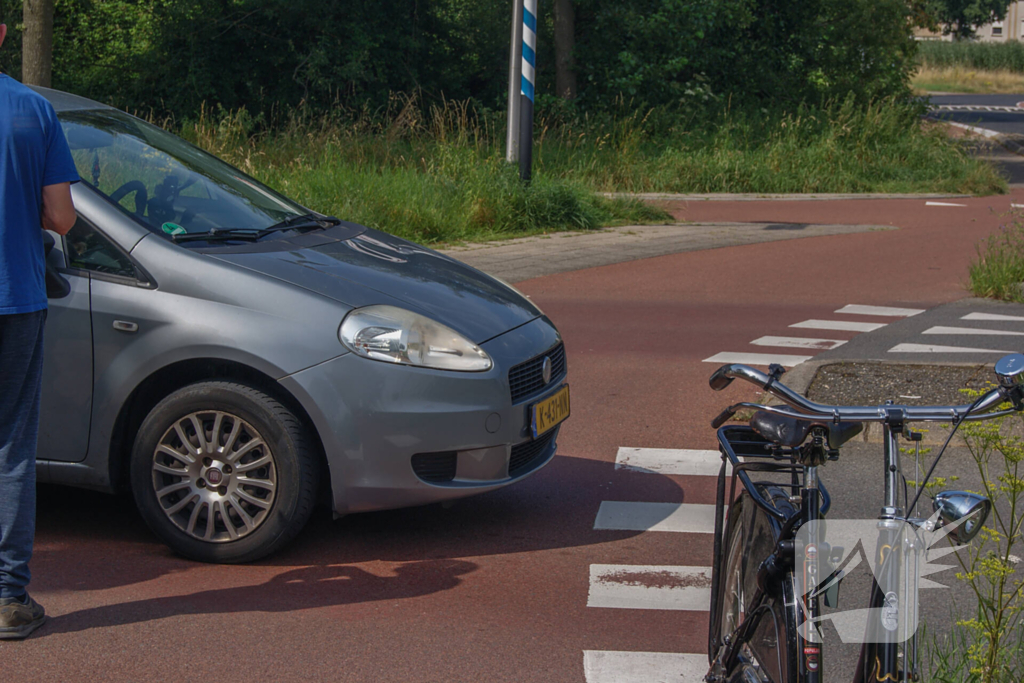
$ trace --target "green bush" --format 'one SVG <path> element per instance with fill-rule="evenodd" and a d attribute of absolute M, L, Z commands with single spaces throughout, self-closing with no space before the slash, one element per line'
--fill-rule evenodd
<path fill-rule="evenodd" d="M 263 114 L 266 126 L 286 118 L 287 110 L 302 103 L 321 112 L 341 108 L 350 112 L 387 106 L 391 92 L 416 92 L 424 102 L 471 99 L 480 106 L 502 111 L 506 103 L 511 0 L 480 2 L 476 0 L 387 0 L 383 2 L 356 0 L 56 0 L 53 86 L 131 110 L 195 118 L 203 104 Z M 880 98 L 910 96 L 907 82 L 914 51 L 904 0 L 702 0 L 574 0 L 579 97 L 572 107 L 582 112 L 610 111 L 623 101 L 639 109 L 663 106 L 704 113 L 841 100 L 851 93 L 861 105 Z M 540 4 L 537 93 L 551 97 L 554 90 L 553 18 L 549 3 Z M 0 54 L 0 69 L 18 76 L 21 0 L 0 0 L 0 13 L 14 30 Z"/>

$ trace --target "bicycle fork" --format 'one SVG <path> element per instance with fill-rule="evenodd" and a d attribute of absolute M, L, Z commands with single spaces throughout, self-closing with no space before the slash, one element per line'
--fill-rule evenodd
<path fill-rule="evenodd" d="M 855 683 L 907 683 L 918 679 L 917 672 L 916 625 L 918 609 L 918 556 L 924 549 L 916 529 L 907 523 L 899 506 L 897 484 L 900 471 L 898 436 L 903 430 L 902 415 L 891 415 L 883 425 L 885 474 L 884 504 L 879 517 L 875 560 L 878 569 L 871 591 L 869 619 L 854 679 Z M 905 643 L 904 660 L 901 667 L 899 652 L 901 643 Z"/>
<path fill-rule="evenodd" d="M 823 579 L 820 570 L 829 554 L 825 548 L 821 532 L 821 525 L 817 523 L 821 518 L 821 502 L 817 466 L 809 466 L 805 468 L 804 483 L 801 493 L 804 528 L 812 529 L 814 535 L 804 546 L 804 551 L 798 571 L 802 571 L 803 587 L 817 587 Z M 819 683 L 822 679 L 822 656 L 821 639 L 818 634 L 818 626 L 820 615 L 820 599 L 815 590 L 796 597 L 800 603 L 800 611 L 804 620 L 798 629 L 798 659 L 801 672 L 800 680 L 806 683 Z"/>

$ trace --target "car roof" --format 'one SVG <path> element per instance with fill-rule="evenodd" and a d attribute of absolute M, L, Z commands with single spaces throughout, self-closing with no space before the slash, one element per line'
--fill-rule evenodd
<path fill-rule="evenodd" d="M 56 112 L 62 112 L 80 110 L 111 109 L 109 106 L 92 100 L 68 93 L 48 88 L 33 86 L 28 86 L 34 91 L 46 99 L 53 107 Z"/>

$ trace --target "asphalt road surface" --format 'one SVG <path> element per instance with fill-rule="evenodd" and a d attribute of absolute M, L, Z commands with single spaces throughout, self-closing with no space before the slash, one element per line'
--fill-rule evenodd
<path fill-rule="evenodd" d="M 560 454 L 551 465 L 516 486 L 444 508 L 436 506 L 331 519 L 324 511 L 286 552 L 251 566 L 205 566 L 176 558 L 147 531 L 128 499 L 53 487 L 42 488 L 32 591 L 53 616 L 49 624 L 28 642 L 0 644 L 5 681 L 139 681 L 195 678 L 409 683 L 698 681 L 704 672 L 711 537 L 709 525 L 715 440 L 708 421 L 727 403 L 758 397 L 754 388 L 736 385 L 717 395 L 706 384 L 724 354 L 747 355 L 750 362 L 819 355 L 829 346 L 800 339 L 855 341 L 869 323 L 897 326 L 911 314 L 964 298 L 963 284 L 976 242 L 999 228 L 1012 201 L 1024 203 L 1024 188 L 1008 196 L 950 200 L 964 206 L 929 206 L 919 199 L 785 202 L 696 202 L 668 204 L 680 221 L 890 225 L 896 228 L 694 251 L 540 277 L 518 284 L 561 327 L 568 352 L 574 411 L 560 438 Z M 831 490 L 873 515 L 881 496 L 875 456 L 854 449 L 848 461 L 829 466 Z"/>
<path fill-rule="evenodd" d="M 1018 103 L 1024 103 L 1024 94 L 989 95 L 967 94 L 949 94 L 945 95 L 930 95 L 929 102 L 935 117 L 976 126 L 1006 134 L 1024 136 L 1024 108 L 1018 107 Z"/>
<path fill-rule="evenodd" d="M 966 94 L 946 94 L 929 96 L 932 117 L 994 131 L 1024 144 L 1024 108 L 1016 106 L 1024 103 L 1024 94 L 990 95 Z M 990 161 L 999 167 L 1012 185 L 1024 185 L 1024 158 L 991 141 L 980 141 L 973 154 Z"/>

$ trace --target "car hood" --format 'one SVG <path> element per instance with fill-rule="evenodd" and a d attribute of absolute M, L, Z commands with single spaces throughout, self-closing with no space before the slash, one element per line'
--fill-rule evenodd
<path fill-rule="evenodd" d="M 356 236 L 345 239 L 331 239 L 331 232 L 303 235 L 247 246 L 202 249 L 207 255 L 297 285 L 355 308 L 377 304 L 397 305 L 423 314 L 459 332 L 475 343 L 479 344 L 541 316 L 541 311 L 520 293 L 509 286 L 465 264 L 435 251 L 375 230 L 363 229 Z"/>

